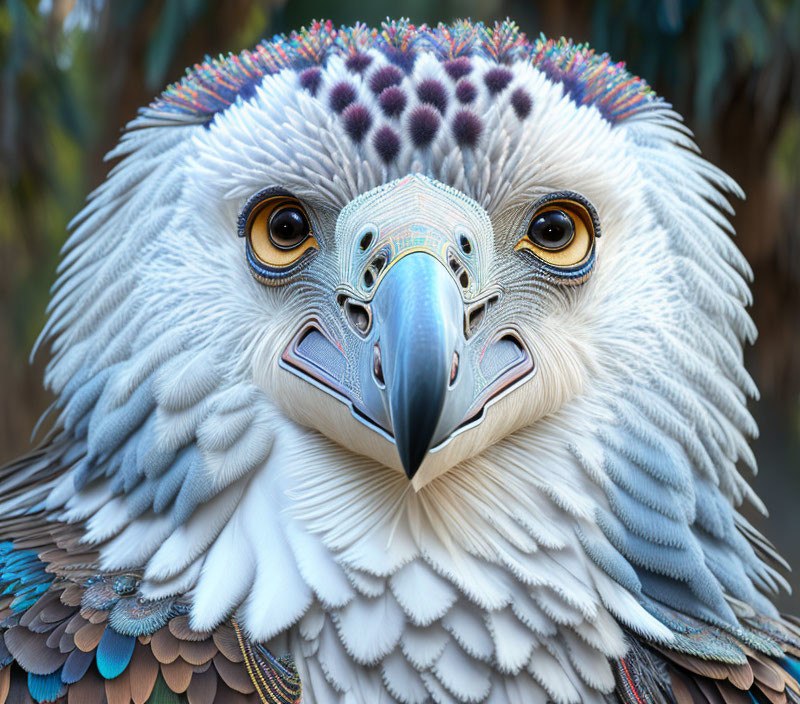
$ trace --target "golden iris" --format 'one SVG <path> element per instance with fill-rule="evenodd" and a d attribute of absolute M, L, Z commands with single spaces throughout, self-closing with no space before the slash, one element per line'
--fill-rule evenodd
<path fill-rule="evenodd" d="M 269 267 L 283 269 L 296 263 L 304 253 L 311 249 L 318 249 L 318 244 L 311 229 L 308 217 L 299 201 L 288 196 L 273 196 L 267 198 L 253 209 L 248 218 L 246 232 L 252 251 L 258 261 Z"/>
<path fill-rule="evenodd" d="M 595 236 L 595 230 L 592 217 L 586 207 L 579 202 L 565 198 L 547 201 L 534 213 L 525 236 L 517 244 L 514 250 L 527 250 L 549 265 L 560 268 L 571 268 L 586 262 L 591 254 Z"/>

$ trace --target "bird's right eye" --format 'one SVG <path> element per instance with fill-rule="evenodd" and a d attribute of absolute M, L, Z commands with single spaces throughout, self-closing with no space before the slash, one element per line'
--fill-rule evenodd
<path fill-rule="evenodd" d="M 248 259 L 255 277 L 263 283 L 272 284 L 280 283 L 301 267 L 319 246 L 313 234 L 308 215 L 298 199 L 281 193 L 268 192 L 261 197 L 257 194 L 249 201 L 240 217 L 240 234 L 246 238 Z"/>

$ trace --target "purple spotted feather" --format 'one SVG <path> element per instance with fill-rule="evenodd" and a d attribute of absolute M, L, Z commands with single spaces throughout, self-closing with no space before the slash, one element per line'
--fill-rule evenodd
<path fill-rule="evenodd" d="M 209 58 L 193 67 L 181 81 L 172 85 L 144 111 L 149 117 L 178 117 L 187 121 L 208 122 L 240 97 L 247 99 L 264 77 L 289 68 L 302 76 L 301 85 L 313 93 L 318 89 L 317 74 L 307 70 L 325 64 L 331 56 L 341 56 L 354 72 L 366 69 L 365 51 L 380 51 L 397 70 L 381 89 L 394 85 L 412 70 L 419 53 L 432 53 L 440 59 L 451 77 L 464 76 L 469 72 L 469 57 L 481 56 L 497 63 L 496 78 L 488 88 L 501 90 L 507 64 L 527 60 L 555 82 L 561 83 L 569 97 L 578 104 L 595 106 L 607 121 L 616 123 L 659 101 L 645 81 L 630 74 L 623 63 L 615 63 L 605 54 L 598 54 L 587 46 L 564 39 L 554 40 L 540 37 L 530 43 L 513 22 L 507 21 L 488 27 L 480 23 L 459 22 L 452 25 L 416 26 L 406 21 L 384 22 L 378 30 L 361 24 L 337 29 L 330 21 L 314 21 L 309 28 L 263 41 L 254 49 L 216 59 Z M 527 111 L 522 100 L 514 106 L 518 113 Z"/>

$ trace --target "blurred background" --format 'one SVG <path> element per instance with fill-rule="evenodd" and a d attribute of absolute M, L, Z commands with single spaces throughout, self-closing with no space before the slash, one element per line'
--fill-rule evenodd
<path fill-rule="evenodd" d="M 511 16 L 528 35 L 567 36 L 623 61 L 683 113 L 706 157 L 733 175 L 748 195 L 746 202 L 735 203 L 738 243 L 755 271 L 753 316 L 760 332 L 758 342 L 746 352 L 749 369 L 761 389 L 761 400 L 750 404 L 762 431 L 754 446 L 761 472 L 751 480 L 773 514 L 768 522 L 748 513 L 800 572 L 800 0 L 404 0 L 223 0 L 6 0 L 0 4 L 0 444 L 0 463 L 26 451 L 36 421 L 51 401 L 40 385 L 47 354 L 28 362 L 28 355 L 45 318 L 45 307 L 69 219 L 78 212 L 88 192 L 102 182 L 109 167 L 102 159 L 139 108 L 204 56 L 251 47 L 263 37 L 292 30 L 316 18 L 330 18 L 338 25 L 360 21 L 373 25 L 401 12 L 415 23 L 447 22 L 467 16 L 488 22 Z M 800 576 L 796 596 L 783 595 L 779 605 L 800 615 Z"/>

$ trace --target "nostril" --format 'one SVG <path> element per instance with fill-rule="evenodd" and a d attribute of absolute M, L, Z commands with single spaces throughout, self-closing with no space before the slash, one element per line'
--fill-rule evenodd
<path fill-rule="evenodd" d="M 372 241 L 374 236 L 372 231 L 367 231 L 363 236 L 360 242 L 360 250 L 364 253 L 370 245 Z"/>
<path fill-rule="evenodd" d="M 377 274 L 379 274 L 383 268 L 386 262 L 385 257 L 379 256 L 372 262 L 372 267 Z"/>
<path fill-rule="evenodd" d="M 469 255 L 472 251 L 472 246 L 470 241 L 467 236 L 462 234 L 459 239 L 459 244 L 461 249 L 463 253 Z"/>
<path fill-rule="evenodd" d="M 469 284 L 469 278 L 468 274 L 466 270 L 462 270 L 459 278 L 462 288 L 468 288 Z"/>
<path fill-rule="evenodd" d="M 374 283 L 374 276 L 371 270 L 367 269 L 364 273 L 363 278 L 364 284 L 368 289 L 372 287 Z"/>
<path fill-rule="evenodd" d="M 383 375 L 380 349 L 378 344 L 376 343 L 373 349 L 373 374 L 380 387 L 384 387 L 385 383 Z"/>
<path fill-rule="evenodd" d="M 481 305 L 469 311 L 468 322 L 468 328 L 470 335 L 473 335 L 481 326 L 485 317 L 486 311 L 486 305 Z"/>
<path fill-rule="evenodd" d="M 351 324 L 359 333 L 366 334 L 370 327 L 371 319 L 369 309 L 365 306 L 357 302 L 351 300 L 347 300 L 345 307 L 346 314 Z"/>
<path fill-rule="evenodd" d="M 449 385 L 452 387 L 457 379 L 460 359 L 457 351 L 455 351 L 452 358 L 450 374 Z"/>
<path fill-rule="evenodd" d="M 492 295 L 482 301 L 474 303 L 468 308 L 465 323 L 465 331 L 467 338 L 471 337 L 478 332 L 483 325 L 490 310 L 499 300 L 499 296 Z"/>

